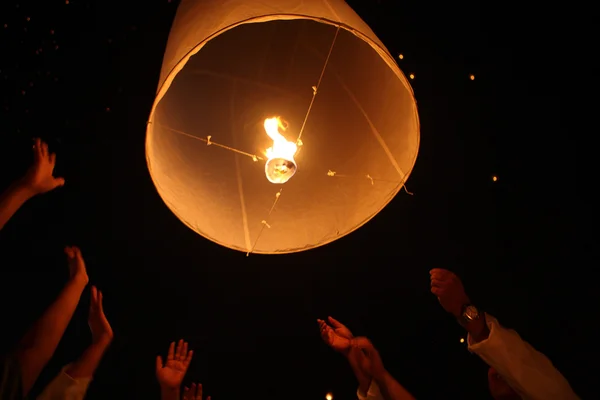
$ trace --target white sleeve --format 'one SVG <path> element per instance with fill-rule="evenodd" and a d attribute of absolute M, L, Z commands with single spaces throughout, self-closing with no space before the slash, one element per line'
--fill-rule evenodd
<path fill-rule="evenodd" d="M 70 376 L 66 373 L 66 369 L 70 366 L 66 365 L 61 371 L 50 383 L 37 398 L 37 400 L 82 400 L 85 396 L 92 378 L 80 378 L 76 379 Z"/>
<path fill-rule="evenodd" d="M 473 343 L 472 337 L 468 335 L 468 349 L 477 355 L 497 371 L 500 376 L 525 400 L 564 400 L 579 399 L 570 386 L 568 382 L 545 355 L 536 350 L 519 336 L 517 332 L 502 327 L 494 317 L 486 314 L 486 322 L 490 332 L 488 338 L 478 343 Z"/>
<path fill-rule="evenodd" d="M 374 380 L 371 380 L 371 382 L 370 386 L 366 395 L 361 392 L 359 387 L 357 391 L 357 396 L 359 400 L 384 400 L 382 395 L 381 394 L 378 386 Z"/>

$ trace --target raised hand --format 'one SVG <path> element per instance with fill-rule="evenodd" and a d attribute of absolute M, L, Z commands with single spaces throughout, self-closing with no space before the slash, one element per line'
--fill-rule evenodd
<path fill-rule="evenodd" d="M 174 342 L 171 343 L 169 349 L 166 363 L 163 364 L 163 360 L 161 356 L 157 356 L 156 361 L 156 377 L 162 389 L 179 390 L 181 384 L 190 364 L 193 355 L 193 351 L 188 351 L 188 343 L 182 339 L 178 342 L 176 350 Z"/>
<path fill-rule="evenodd" d="M 455 316 L 461 315 L 463 305 L 471 303 L 465 291 L 461 281 L 454 273 L 444 269 L 433 269 L 430 271 L 431 285 L 431 292 L 436 295 L 440 303 L 445 310 Z"/>
<path fill-rule="evenodd" d="M 186 387 L 184 388 L 184 392 L 182 398 L 182 400 L 203 400 L 203 393 L 202 384 L 198 384 L 192 383 L 191 388 Z M 207 396 L 206 400 L 211 400 L 211 396 Z"/>
<path fill-rule="evenodd" d="M 91 302 L 89 311 L 88 322 L 92 335 L 92 339 L 93 343 L 110 343 L 113 338 L 113 331 L 103 311 L 103 306 L 102 302 L 103 298 L 102 292 L 98 290 L 95 286 L 92 286 L 91 291 Z"/>
<path fill-rule="evenodd" d="M 81 252 L 79 248 L 74 246 L 69 246 L 64 249 L 67 258 L 71 280 L 75 280 L 80 281 L 86 284 L 89 282 L 85 264 Z"/>
<path fill-rule="evenodd" d="M 63 178 L 53 176 L 53 173 L 56 161 L 56 153 L 50 153 L 47 144 L 39 139 L 36 139 L 33 147 L 34 161 L 33 165 L 30 167 L 23 179 L 24 183 L 33 195 L 47 192 L 64 185 L 65 181 Z"/>
<path fill-rule="evenodd" d="M 329 326 L 325 321 L 318 319 L 317 321 L 319 325 L 322 338 L 326 344 L 336 351 L 343 353 L 347 353 L 350 349 L 350 340 L 352 337 L 352 333 L 342 324 L 330 316 L 328 319 L 333 326 Z"/>

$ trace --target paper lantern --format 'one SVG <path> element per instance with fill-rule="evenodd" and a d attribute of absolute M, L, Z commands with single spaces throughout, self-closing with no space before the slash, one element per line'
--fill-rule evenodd
<path fill-rule="evenodd" d="M 182 0 L 170 34 L 161 72 L 159 87 L 147 127 L 146 152 L 150 174 L 161 197 L 179 219 L 202 236 L 222 245 L 239 251 L 269 254 L 298 252 L 327 244 L 359 228 L 385 207 L 404 185 L 415 163 L 419 145 L 419 124 L 415 100 L 411 87 L 392 56 L 371 30 L 343 0 Z"/>

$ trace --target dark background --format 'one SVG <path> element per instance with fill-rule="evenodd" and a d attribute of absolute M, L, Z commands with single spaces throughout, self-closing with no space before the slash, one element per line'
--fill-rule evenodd
<path fill-rule="evenodd" d="M 82 247 L 91 281 L 104 291 L 105 309 L 117 335 L 89 390 L 90 399 L 159 397 L 153 369 L 156 354 L 165 353 L 171 339 L 186 338 L 197 352 L 186 380 L 202 382 L 214 399 L 322 399 L 329 390 L 339 399 L 353 399 L 357 384 L 344 360 L 320 342 L 316 319 L 331 315 L 346 323 L 356 334 L 369 336 L 379 348 L 390 371 L 418 398 L 489 398 L 485 365 L 458 341 L 465 333 L 441 308 L 429 291 L 429 269 L 440 266 L 458 272 L 474 301 L 550 357 L 584 398 L 592 383 L 590 346 L 596 314 L 591 313 L 595 282 L 585 256 L 592 248 L 590 236 L 580 233 L 584 204 L 577 191 L 576 135 L 562 129 L 567 115 L 559 83 L 565 76 L 564 47 L 554 30 L 561 10 L 484 2 L 410 2 L 355 0 L 349 2 L 395 55 L 404 54 L 398 65 L 412 79 L 421 118 L 421 149 L 407 186 L 414 196 L 401 192 L 384 211 L 357 232 L 317 250 L 286 256 L 249 256 L 219 247 L 189 230 L 168 210 L 155 191 L 145 164 L 145 127 L 156 89 L 164 50 L 177 5 L 175 1 L 13 1 L 0 2 L 0 164 L 3 188 L 22 173 L 30 162 L 31 138 L 41 135 L 58 155 L 57 173 L 67 179 L 65 187 L 28 202 L 1 233 L 2 345 L 8 349 L 57 294 L 68 275 L 62 248 L 70 243 Z M 39 387 L 79 354 L 90 340 L 86 320 L 89 289 Z"/>

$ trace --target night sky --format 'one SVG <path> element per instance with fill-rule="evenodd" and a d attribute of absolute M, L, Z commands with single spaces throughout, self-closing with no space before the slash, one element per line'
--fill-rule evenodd
<path fill-rule="evenodd" d="M 412 196 L 403 191 L 371 222 L 343 239 L 309 252 L 275 256 L 245 255 L 207 241 L 180 222 L 157 195 L 147 169 L 144 150 L 147 121 L 157 87 L 162 59 L 177 1 L 1 1 L 0 5 L 0 165 L 2 189 L 23 172 L 30 161 L 31 139 L 40 135 L 58 155 L 57 174 L 66 178 L 66 186 L 27 203 L 0 234 L 3 349 L 9 348 L 58 293 L 68 276 L 63 247 L 69 243 L 82 247 L 91 281 L 104 292 L 105 310 L 116 337 L 90 388 L 87 398 L 159 398 L 153 360 L 173 339 L 188 339 L 196 353 L 185 382 L 200 381 L 213 399 L 322 399 L 329 390 L 336 399 L 352 399 L 358 386 L 347 363 L 321 342 L 316 320 L 331 315 L 347 324 L 354 333 L 372 338 L 389 370 L 418 398 L 489 398 L 486 366 L 459 341 L 465 334 L 429 292 L 429 269 L 439 266 L 459 273 L 473 301 L 549 356 L 584 399 L 592 380 L 589 346 L 594 320 L 589 304 L 595 287 L 584 260 L 591 241 L 580 233 L 582 202 L 576 188 L 576 135 L 562 129 L 565 99 L 558 86 L 567 71 L 553 29 L 559 10 L 515 8 L 488 2 L 446 3 L 353 0 L 349 3 L 384 42 L 406 75 L 411 74 L 421 122 L 421 144 L 416 166 L 406 185 Z M 82 351 L 90 340 L 86 320 L 89 290 L 85 291 L 79 310 L 51 362 L 36 386 L 36 391 Z"/>

